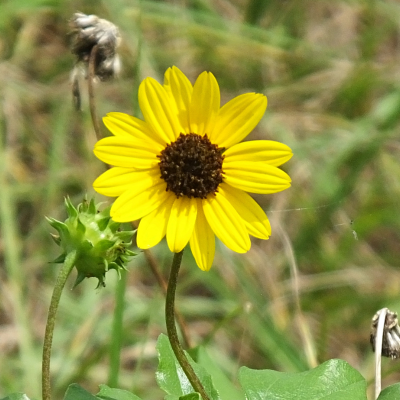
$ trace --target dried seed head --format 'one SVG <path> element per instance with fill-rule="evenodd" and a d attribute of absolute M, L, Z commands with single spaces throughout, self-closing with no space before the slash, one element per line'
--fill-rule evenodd
<path fill-rule="evenodd" d="M 398 322 L 397 313 L 387 310 L 387 312 L 384 325 L 382 341 L 382 355 L 394 359 L 400 357 L 400 328 Z M 373 351 L 375 351 L 375 345 L 377 333 L 377 329 L 379 317 L 381 310 L 376 313 L 372 319 L 370 338 L 371 343 Z"/>
<path fill-rule="evenodd" d="M 97 49 L 95 59 L 95 75 L 102 81 L 108 80 L 119 74 L 120 68 L 120 60 L 116 50 L 120 43 L 120 35 L 117 26 L 106 20 L 99 18 L 95 15 L 88 15 L 81 13 L 75 13 L 70 23 L 73 38 L 72 45 L 72 53 L 77 56 L 77 64 L 83 63 L 87 69 L 92 50 L 97 44 Z"/>

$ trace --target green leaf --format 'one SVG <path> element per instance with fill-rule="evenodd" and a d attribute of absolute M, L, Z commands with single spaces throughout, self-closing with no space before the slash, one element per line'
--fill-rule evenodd
<path fill-rule="evenodd" d="M 214 358 L 209 356 L 204 347 L 200 347 L 196 349 L 196 357 L 194 357 L 200 365 L 207 369 L 211 376 L 214 384 L 220 395 L 221 399 L 228 400 L 245 400 L 245 395 L 242 390 L 234 385 L 227 377 L 221 369 L 214 360 Z"/>
<path fill-rule="evenodd" d="M 200 394 L 198 393 L 193 393 L 179 397 L 179 400 L 202 400 Z"/>
<path fill-rule="evenodd" d="M 400 383 L 396 383 L 384 389 L 380 394 L 377 400 L 400 400 Z"/>
<path fill-rule="evenodd" d="M 243 366 L 239 372 L 239 379 L 245 391 L 247 398 L 253 400 L 311 400 L 315 399 L 322 400 L 366 400 L 366 381 L 357 370 L 353 369 L 349 364 L 342 360 L 335 359 L 328 361 L 309 371 L 298 373 L 286 373 L 270 370 L 252 370 Z"/>
<path fill-rule="evenodd" d="M 20 393 L 13 393 L 4 398 L 0 399 L 1 400 L 29 400 L 28 396 L 26 394 Z"/>
<path fill-rule="evenodd" d="M 88 392 L 77 384 L 70 384 L 65 394 L 64 399 L 65 400 L 98 400 L 100 399 L 96 396 Z"/>
<path fill-rule="evenodd" d="M 104 400 L 141 400 L 140 398 L 132 393 L 125 390 L 119 389 L 111 388 L 106 385 L 100 385 L 100 392 L 96 395 L 100 398 Z"/>
<path fill-rule="evenodd" d="M 171 347 L 168 337 L 162 334 L 158 337 L 157 348 L 159 356 L 159 365 L 156 374 L 156 379 L 159 386 L 162 389 L 170 396 L 164 397 L 168 400 L 178 400 L 182 396 L 190 394 L 195 392 L 175 356 Z M 214 388 L 211 377 L 204 368 L 194 362 L 189 355 L 185 352 L 186 355 L 195 372 L 203 385 L 211 400 L 221 400 L 216 389 Z"/>

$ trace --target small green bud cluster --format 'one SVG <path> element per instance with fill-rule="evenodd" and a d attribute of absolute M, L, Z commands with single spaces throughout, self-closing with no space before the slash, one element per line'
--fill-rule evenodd
<path fill-rule="evenodd" d="M 58 235 L 51 235 L 56 244 L 62 248 L 63 253 L 52 262 L 63 263 L 67 255 L 72 251 L 76 251 L 77 255 L 75 264 L 78 274 L 74 287 L 78 285 L 84 278 L 95 277 L 99 280 L 98 286 L 105 286 L 104 280 L 106 272 L 111 269 L 115 269 L 120 277 L 121 270 L 126 268 L 126 264 L 131 256 L 136 254 L 127 248 L 132 244 L 131 240 L 135 231 L 118 231 L 120 223 L 114 222 L 110 216 L 110 206 L 100 212 L 93 198 L 89 203 L 86 199 L 75 208 L 68 197 L 65 201 L 68 217 L 64 222 L 50 218 L 46 218 L 50 225 L 58 231 Z"/>

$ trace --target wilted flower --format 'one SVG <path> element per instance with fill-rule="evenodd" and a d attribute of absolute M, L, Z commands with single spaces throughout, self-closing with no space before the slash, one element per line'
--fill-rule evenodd
<path fill-rule="evenodd" d="M 111 269 L 115 269 L 120 276 L 121 269 L 124 269 L 129 257 L 136 254 L 128 249 L 131 244 L 131 239 L 134 231 L 117 231 L 121 224 L 111 220 L 109 212 L 110 206 L 99 212 L 93 198 L 90 202 L 86 200 L 75 208 L 67 197 L 65 201 L 68 217 L 64 222 L 58 221 L 52 218 L 47 218 L 49 224 L 58 231 L 58 235 L 51 235 L 55 242 L 62 248 L 63 252 L 53 263 L 63 263 L 69 252 L 77 251 L 77 258 L 75 264 L 78 274 L 76 281 L 74 286 L 78 285 L 84 278 L 95 277 L 99 280 L 98 286 L 104 286 L 105 273 Z"/>
<path fill-rule="evenodd" d="M 382 309 L 386 310 L 386 314 L 383 331 L 382 342 L 382 355 L 394 359 L 400 357 L 400 328 L 398 322 L 397 313 L 386 309 Z M 373 351 L 375 351 L 375 345 L 377 334 L 377 329 L 379 317 L 382 310 L 376 313 L 372 319 L 370 341 Z"/>
<path fill-rule="evenodd" d="M 75 13 L 70 23 L 73 36 L 72 49 L 72 53 L 77 56 L 77 64 L 81 63 L 87 67 L 93 47 L 97 45 L 97 50 L 95 60 L 95 74 L 100 80 L 104 81 L 112 78 L 120 72 L 120 60 L 116 50 L 120 42 L 120 37 L 118 28 L 110 22 L 95 15 L 88 15 L 81 13 Z"/>

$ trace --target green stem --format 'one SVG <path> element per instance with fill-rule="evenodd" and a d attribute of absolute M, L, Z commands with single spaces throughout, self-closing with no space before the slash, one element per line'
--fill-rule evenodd
<path fill-rule="evenodd" d="M 202 384 L 194 371 L 187 358 L 179 341 L 175 324 L 175 312 L 174 308 L 177 280 L 182 259 L 183 251 L 176 253 L 175 252 L 172 264 L 169 278 L 166 299 L 166 305 L 165 310 L 167 331 L 171 346 L 178 361 L 195 391 L 199 393 L 202 396 L 203 400 L 210 400 Z"/>
<path fill-rule="evenodd" d="M 42 396 L 43 400 L 51 400 L 50 370 L 50 362 L 52 343 L 54 329 L 57 311 L 62 291 L 69 275 L 75 264 L 77 254 L 75 250 L 67 254 L 64 264 L 59 273 L 54 287 L 50 305 L 49 308 L 45 333 L 43 349 L 42 366 Z"/>
<path fill-rule="evenodd" d="M 120 360 L 120 356 L 122 344 L 123 332 L 123 322 L 124 304 L 127 280 L 127 276 L 126 271 L 122 271 L 120 280 L 117 283 L 115 295 L 115 306 L 112 330 L 112 338 L 110 346 L 110 354 L 108 386 L 113 387 L 118 387 Z"/>

